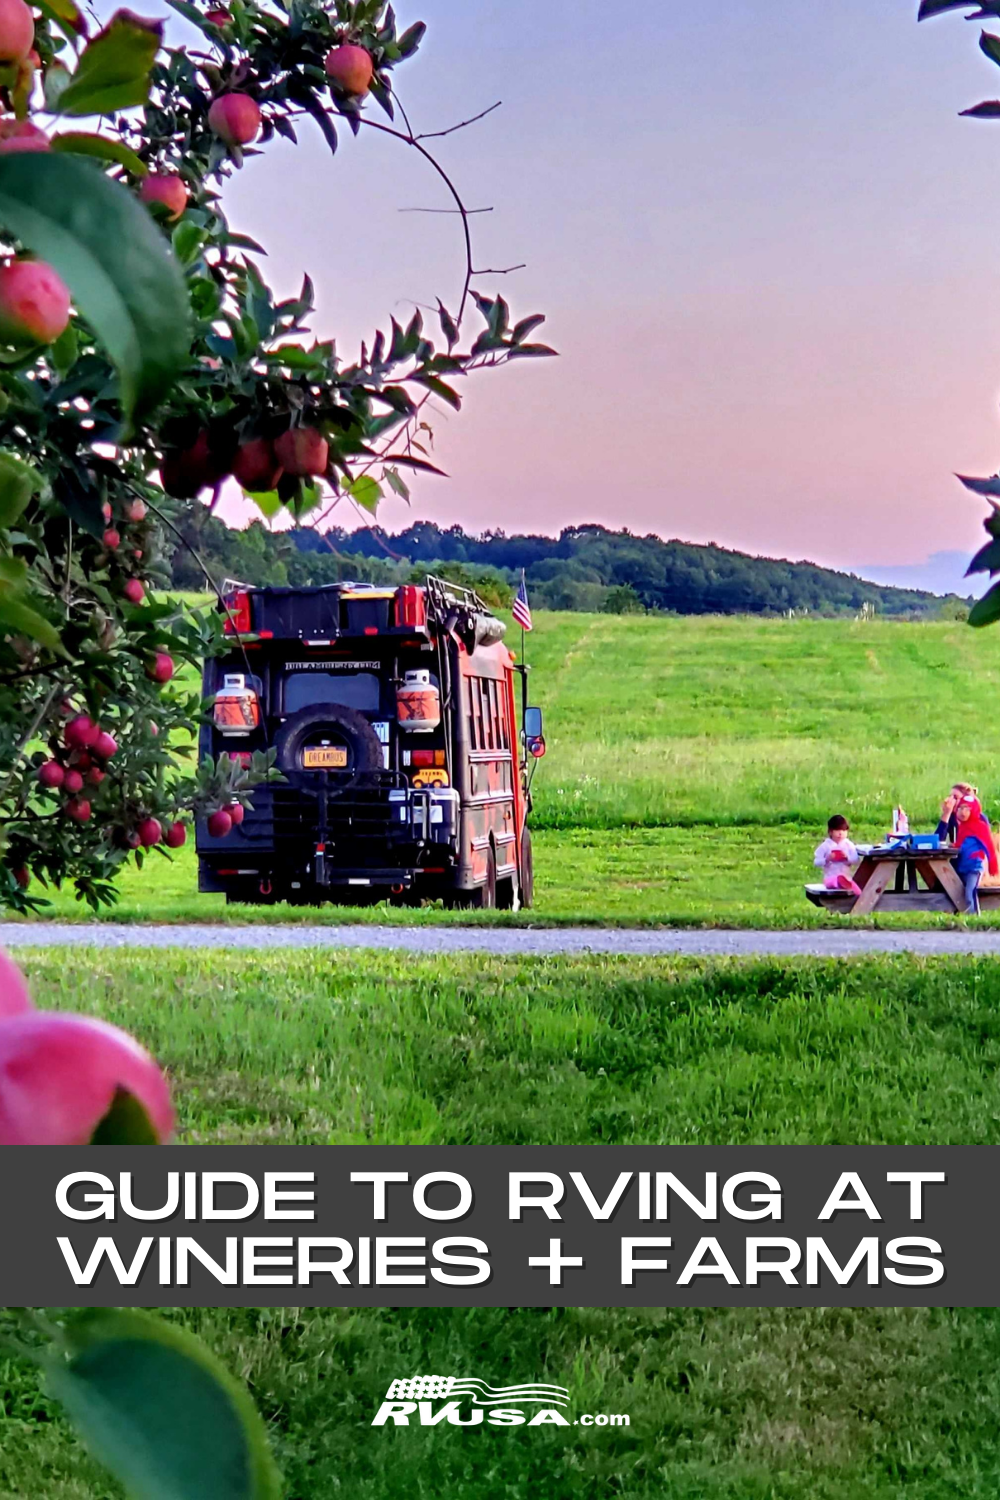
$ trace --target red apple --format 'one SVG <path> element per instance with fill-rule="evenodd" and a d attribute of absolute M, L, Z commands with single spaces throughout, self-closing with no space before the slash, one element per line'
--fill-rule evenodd
<path fill-rule="evenodd" d="M 182 215 L 187 205 L 189 195 L 187 187 L 182 178 L 176 173 L 150 173 L 141 183 L 139 191 L 140 200 L 148 204 L 159 204 L 167 210 L 169 220 L 174 221 Z"/>
<path fill-rule="evenodd" d="M 91 817 L 91 803 L 85 799 L 74 798 L 65 804 L 64 810 L 69 817 L 78 822 L 82 823 L 88 821 Z"/>
<path fill-rule="evenodd" d="M 216 838 L 223 838 L 229 834 L 233 826 L 233 821 L 229 811 L 225 809 L 218 809 L 207 818 L 207 828 L 210 835 Z"/>
<path fill-rule="evenodd" d="M 39 782 L 45 787 L 52 789 L 61 787 L 65 779 L 65 770 L 57 761 L 51 759 L 42 763 L 37 772 Z"/>
<path fill-rule="evenodd" d="M 146 674 L 151 680 L 162 684 L 170 680 L 174 674 L 174 662 L 167 652 L 158 652 L 146 667 Z"/>
<path fill-rule="evenodd" d="M 138 523 L 144 520 L 147 515 L 147 507 L 144 501 L 140 499 L 135 499 L 130 503 L 126 509 L 126 519 L 132 522 Z"/>
<path fill-rule="evenodd" d="M 209 108 L 208 123 L 215 135 L 230 146 L 241 146 L 252 142 L 258 134 L 262 122 L 258 103 L 248 95 L 237 91 L 217 97 Z"/>
<path fill-rule="evenodd" d="M 109 528 L 104 532 L 102 540 L 105 546 L 110 550 L 116 549 L 120 544 L 121 540 L 120 533 L 113 528 Z"/>
<path fill-rule="evenodd" d="M 112 508 L 109 502 L 104 502 L 102 506 L 102 515 L 106 523 L 110 523 L 112 519 Z"/>
<path fill-rule="evenodd" d="M 160 470 L 161 485 L 166 492 L 179 499 L 194 499 L 202 489 L 219 483 L 229 472 L 228 465 L 213 452 L 208 431 L 202 428 L 192 445 L 186 449 L 171 451 L 165 454 Z"/>
<path fill-rule="evenodd" d="M 241 803 L 235 801 L 229 805 L 227 809 L 233 825 L 238 826 L 243 823 L 245 814 L 245 809 Z"/>
<path fill-rule="evenodd" d="M 366 49 L 358 45 L 347 43 L 330 50 L 325 59 L 325 70 L 335 85 L 347 94 L 362 96 L 368 92 L 374 72 L 373 61 Z"/>
<path fill-rule="evenodd" d="M 49 136 L 28 120 L 5 119 L 0 122 L 0 154 L 19 152 L 38 152 L 51 150 Z"/>
<path fill-rule="evenodd" d="M 327 441 L 316 428 L 308 427 L 289 428 L 275 440 L 274 447 L 276 457 L 286 473 L 295 476 L 321 475 L 327 470 L 329 449 Z"/>
<path fill-rule="evenodd" d="M 147 817 L 138 823 L 136 831 L 142 847 L 148 848 L 162 841 L 163 834 L 162 827 L 159 821 L 154 817 Z"/>
<path fill-rule="evenodd" d="M 17 345 L 50 344 L 67 328 L 70 317 L 70 295 L 67 287 L 51 266 L 41 260 L 15 259 L 6 261 L 0 268 L 0 336 L 4 341 Z"/>
<path fill-rule="evenodd" d="M 145 590 L 141 581 L 132 577 L 124 584 L 123 593 L 126 599 L 134 605 L 138 605 L 142 603 L 145 597 Z"/>
<path fill-rule="evenodd" d="M 34 40 L 34 19 L 31 11 L 23 0 L 0 0 L 0 63 L 21 62 L 31 50 Z"/>
<path fill-rule="evenodd" d="M 88 715 L 80 714 L 71 719 L 64 728 L 63 735 L 65 744 L 72 749 L 88 749 L 93 747 L 101 732 L 99 727 Z"/>
<path fill-rule="evenodd" d="M 164 841 L 169 848 L 177 848 L 181 847 L 186 843 L 187 833 L 185 826 L 182 822 L 178 821 L 170 826 L 166 833 Z"/>
<path fill-rule="evenodd" d="M 265 438 L 257 437 L 247 441 L 238 449 L 233 465 L 232 474 L 243 488 L 252 493 L 264 493 L 275 489 L 283 471 L 276 457 L 273 444 Z"/>
<path fill-rule="evenodd" d="M 29 871 L 26 867 L 22 866 L 13 870 L 13 876 L 16 883 L 21 889 L 27 889 L 30 884 L 31 876 Z"/>
<path fill-rule="evenodd" d="M 84 778 L 78 770 L 74 769 L 70 769 L 65 774 L 63 781 L 63 786 L 65 791 L 71 794 L 75 794 L 82 790 L 84 783 Z"/>
<path fill-rule="evenodd" d="M 108 760 L 116 754 L 118 747 L 115 739 L 109 732 L 103 731 L 98 734 L 92 746 L 94 753 L 104 760 Z"/>
<path fill-rule="evenodd" d="M 99 785 L 106 777 L 106 772 L 95 766 L 91 766 L 86 773 L 86 782 L 90 785 L 95 786 Z"/>

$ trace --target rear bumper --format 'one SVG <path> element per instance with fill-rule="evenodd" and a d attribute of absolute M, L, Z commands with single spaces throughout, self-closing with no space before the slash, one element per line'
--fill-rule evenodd
<path fill-rule="evenodd" d="M 319 799 L 288 785 L 261 788 L 252 794 L 253 809 L 224 839 L 210 836 L 204 819 L 196 824 L 196 850 L 199 857 L 199 889 L 206 892 L 230 892 L 237 888 L 308 889 L 335 890 L 373 888 L 408 889 L 417 881 L 424 883 L 450 878 L 456 860 L 460 809 L 457 794 L 450 789 L 412 790 L 397 783 L 387 787 L 379 782 L 363 785 L 342 796 L 329 796 L 324 813 Z"/>

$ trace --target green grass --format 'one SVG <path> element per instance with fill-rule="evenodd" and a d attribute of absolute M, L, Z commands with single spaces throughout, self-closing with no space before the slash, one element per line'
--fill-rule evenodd
<path fill-rule="evenodd" d="M 591 1143 L 1000 1142 L 1000 963 L 978 959 L 760 962 L 596 959 L 398 958 L 390 954 L 298 952 L 256 956 L 199 953 L 29 951 L 23 959 L 39 1003 L 86 1011 L 130 1028 L 171 1069 L 185 1142 Z M 317 1310 L 287 1308 L 177 1312 L 252 1386 L 288 1481 L 286 1500 L 439 1500 L 605 1500 L 882 1500 L 902 1495 L 919 1500 L 994 1500 L 1000 1481 L 996 1418 L 1000 1393 L 1000 1312 L 970 1309 L 716 1310 Z M 541 1378 L 570 1385 L 576 1411 L 629 1413 L 629 1429 L 531 1431 L 373 1430 L 369 1422 L 393 1377 L 428 1372 L 471 1374 L 500 1383 Z M 0 1500 L 120 1500 L 23 1366 L 0 1362 Z"/>
<path fill-rule="evenodd" d="M 1000 1480 L 996 1419 L 1000 1396 L 1000 1319 L 993 1311 L 963 1310 L 388 1310 L 339 1311 L 280 1308 L 194 1311 L 169 1315 L 196 1329 L 251 1385 L 287 1480 L 285 1500 L 607 1500 L 890 1500 L 994 1500 Z M 370 1420 L 393 1377 L 431 1372 L 475 1375 L 498 1383 L 543 1379 L 570 1386 L 575 1411 L 629 1414 L 629 1429 L 371 1429 Z M 118 1500 L 120 1493 L 80 1449 L 55 1405 L 39 1394 L 33 1371 L 0 1361 L 0 1500 Z"/>
<path fill-rule="evenodd" d="M 157 857 L 122 878 L 122 902 L 104 916 L 123 921 L 336 921 L 594 923 L 769 927 L 839 925 L 844 919 L 819 912 L 805 901 L 801 885 L 812 877 L 811 856 L 832 811 L 846 812 L 859 838 L 881 838 L 895 802 L 908 806 L 914 826 L 934 827 L 941 797 L 956 777 L 979 784 L 989 811 L 1000 812 L 996 741 L 989 705 L 1000 682 L 1000 631 L 975 632 L 960 624 L 606 616 L 541 613 L 529 644 L 534 697 L 545 706 L 548 751 L 535 776 L 536 903 L 532 912 L 519 917 L 363 908 L 226 907 L 224 898 L 198 895 L 195 856 L 190 847 L 171 865 Z M 68 891 L 56 892 L 45 916 L 89 920 L 92 914 Z M 956 925 L 954 919 L 910 914 L 867 921 L 878 926 Z M 981 923 L 1000 925 L 1000 914 Z"/>
<path fill-rule="evenodd" d="M 993 800 L 1000 791 L 991 705 L 1000 681 L 1000 633 L 955 624 L 702 617 L 671 618 L 559 614 L 541 615 L 529 645 L 533 696 L 545 708 L 548 751 L 536 781 L 538 827 L 607 827 L 794 823 L 819 828 L 833 810 L 880 827 L 899 799 L 917 819 L 935 820 L 942 795 L 954 778 L 972 780 Z"/>
<path fill-rule="evenodd" d="M 30 951 L 23 960 L 40 1004 L 95 1014 L 130 1029 L 173 1075 L 183 1141 L 209 1143 L 837 1143 L 1000 1143 L 1000 964 L 988 960 L 734 961 L 580 958 L 495 959 L 479 955 L 417 958 L 408 955 L 296 951 L 254 956 L 194 951 L 81 951 Z"/>

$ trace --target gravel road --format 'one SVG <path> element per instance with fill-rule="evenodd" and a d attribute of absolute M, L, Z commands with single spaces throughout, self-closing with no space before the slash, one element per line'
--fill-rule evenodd
<path fill-rule="evenodd" d="M 642 930 L 567 928 L 404 927 L 365 925 L 327 926 L 257 925 L 251 926 L 0 923 L 0 948 L 52 946 L 91 946 L 103 948 L 198 948 L 254 951 L 305 948 L 402 950 L 420 954 L 482 952 L 503 956 L 566 954 L 733 956 L 796 956 L 845 957 L 879 953 L 905 953 L 921 955 L 1000 955 L 1000 931 L 735 931 L 676 929 Z"/>

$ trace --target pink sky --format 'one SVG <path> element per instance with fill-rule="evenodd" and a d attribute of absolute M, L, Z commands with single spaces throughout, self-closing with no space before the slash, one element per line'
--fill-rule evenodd
<path fill-rule="evenodd" d="M 563 357 L 482 376 L 469 386 L 465 411 L 437 420 L 437 456 L 451 479 L 418 483 L 412 509 L 393 499 L 380 518 L 394 528 L 419 515 L 443 524 L 551 531 L 586 520 L 854 568 L 977 546 L 983 509 L 951 477 L 953 471 L 994 472 L 1000 463 L 1000 126 L 956 119 L 959 108 L 1000 94 L 1000 73 L 976 51 L 977 29 L 955 16 L 916 26 L 916 0 L 841 0 L 833 7 L 803 6 L 800 0 L 722 0 L 713 6 L 671 3 L 614 10 L 595 0 L 436 1 L 422 9 L 402 0 L 405 22 L 425 14 L 431 26 L 425 52 L 396 79 L 417 128 L 438 129 L 502 97 L 504 109 L 439 147 L 471 205 L 495 207 L 477 220 L 480 264 L 529 263 L 525 272 L 479 283 L 485 292 L 501 287 L 519 313 L 548 311 L 546 335 Z M 370 135 L 344 142 L 335 161 L 308 130 L 299 150 L 277 141 L 240 173 L 226 195 L 233 225 L 269 244 L 271 280 L 285 293 L 310 269 L 319 293 L 318 333 L 335 334 L 348 351 L 391 313 L 406 315 L 416 302 L 454 301 L 462 270 L 454 219 L 400 213 L 399 208 L 445 204 L 431 175 L 402 147 Z"/>

